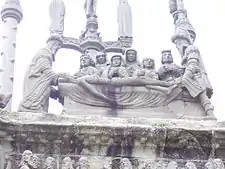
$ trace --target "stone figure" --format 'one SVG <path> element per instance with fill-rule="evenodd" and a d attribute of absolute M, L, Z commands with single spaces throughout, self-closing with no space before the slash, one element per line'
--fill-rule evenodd
<path fill-rule="evenodd" d="M 85 2 L 84 7 L 87 18 L 92 17 L 97 17 L 96 12 L 97 0 L 85 0 Z"/>
<path fill-rule="evenodd" d="M 107 56 L 106 53 L 100 52 L 98 52 L 96 56 L 96 66 L 95 66 L 98 71 L 100 75 L 102 74 L 105 68 L 107 68 L 108 65 L 109 67 L 109 64 L 107 60 Z"/>
<path fill-rule="evenodd" d="M 12 94 L 6 94 L 8 95 L 2 94 L 0 94 L 0 108 L 2 109 L 6 107 L 12 97 Z"/>
<path fill-rule="evenodd" d="M 159 161 L 155 164 L 155 169 L 166 169 L 166 162 L 165 162 L 161 160 Z"/>
<path fill-rule="evenodd" d="M 152 79 L 157 79 L 157 80 L 159 79 L 157 71 L 155 69 L 155 63 L 153 59 L 149 58 L 144 58 L 142 62 L 142 67 L 143 67 L 142 69 L 138 69 L 134 74 L 133 76 L 137 76 L 141 78 Z"/>
<path fill-rule="evenodd" d="M 111 79 L 114 78 L 124 78 L 129 76 L 127 71 L 125 67 L 123 65 L 123 60 L 121 55 L 114 55 L 113 57 L 112 55 L 110 67 L 109 65 L 102 74 L 102 77 Z"/>
<path fill-rule="evenodd" d="M 39 167 L 40 163 L 39 158 L 30 151 L 29 150 L 25 150 L 22 155 L 22 157 L 21 161 L 19 165 L 20 169 L 37 169 Z"/>
<path fill-rule="evenodd" d="M 109 160 L 106 162 L 106 165 L 105 163 L 101 169 L 112 169 L 112 160 Z"/>
<path fill-rule="evenodd" d="M 40 160 L 38 156 L 33 154 L 31 157 L 31 159 L 28 163 L 30 167 L 30 168 L 34 169 L 38 169 L 40 165 Z"/>
<path fill-rule="evenodd" d="M 214 168 L 217 169 L 225 169 L 223 161 L 220 159 L 214 159 L 213 162 Z"/>
<path fill-rule="evenodd" d="M 214 117 L 214 113 L 213 112 L 214 108 L 211 103 L 207 95 L 206 90 L 206 85 L 203 78 L 201 70 L 199 66 L 199 57 L 200 53 L 197 47 L 193 46 L 189 46 L 186 50 L 185 53 L 187 60 L 187 62 L 185 72 L 183 76 L 182 82 L 183 86 L 187 89 L 191 96 L 194 98 L 198 97 L 202 105 L 205 110 L 206 115 Z"/>
<path fill-rule="evenodd" d="M 80 58 L 80 68 L 78 72 L 74 74 L 74 77 L 77 78 L 81 78 L 83 76 L 92 75 L 97 74 L 98 70 L 95 68 L 95 64 L 93 60 L 90 55 L 82 55 Z"/>
<path fill-rule="evenodd" d="M 65 157 L 62 161 L 62 169 L 73 169 L 73 165 L 72 161 L 70 157 Z"/>
<path fill-rule="evenodd" d="M 118 16 L 117 22 L 118 20 L 118 35 L 119 39 L 121 37 L 127 37 L 131 38 L 132 36 L 132 14 L 130 5 L 129 5 L 127 0 L 120 0 L 120 2 L 118 8 L 118 14 L 117 18 Z"/>
<path fill-rule="evenodd" d="M 168 169 L 178 169 L 178 166 L 176 161 L 172 161 L 168 163 L 167 168 Z"/>
<path fill-rule="evenodd" d="M 139 165 L 138 169 L 152 169 L 154 166 L 154 162 L 152 161 L 147 160 L 145 161 L 144 161 L 142 165 Z"/>
<path fill-rule="evenodd" d="M 22 155 L 21 161 L 19 165 L 20 169 L 30 169 L 30 167 L 28 162 L 30 161 L 33 154 L 30 150 L 25 150 Z"/>
<path fill-rule="evenodd" d="M 120 169 L 132 169 L 132 165 L 129 159 L 127 158 L 123 158 L 122 160 L 121 158 L 120 165 Z"/>
<path fill-rule="evenodd" d="M 88 163 L 88 158 L 84 156 L 82 158 L 81 156 L 78 162 L 78 167 L 75 169 L 90 169 L 90 165 Z"/>
<path fill-rule="evenodd" d="M 129 72 L 129 76 L 132 77 L 135 71 L 141 68 L 141 66 L 139 62 L 138 61 L 137 55 L 137 51 L 133 49 L 129 48 L 125 51 L 124 56 L 125 54 L 125 63 L 126 61 L 125 66 L 126 67 L 128 74 Z"/>
<path fill-rule="evenodd" d="M 162 51 L 162 65 L 159 70 L 158 72 L 159 76 L 159 79 L 165 81 L 174 81 L 174 80 L 182 75 L 181 68 L 177 65 L 173 63 L 173 58 L 171 52 L 171 50 L 164 50 L 166 51 Z"/>
<path fill-rule="evenodd" d="M 64 30 L 64 25 L 65 9 L 65 5 L 63 1 L 61 0 L 53 0 L 50 5 L 49 8 L 49 14 L 51 22 L 50 28 L 49 28 L 51 33 L 54 33 L 63 34 Z"/>
<path fill-rule="evenodd" d="M 211 159 L 210 158 L 204 166 L 205 169 L 215 169 L 213 160 Z"/>
<path fill-rule="evenodd" d="M 56 52 L 60 49 L 62 42 L 61 36 L 57 35 L 53 35 L 48 39 L 46 47 L 39 50 L 34 57 L 31 64 L 29 66 L 27 71 L 25 75 L 24 84 L 23 99 L 20 104 L 19 107 L 18 111 L 31 112 L 48 112 L 49 96 L 50 98 L 52 86 L 56 86 L 58 83 L 58 78 L 61 77 L 65 77 L 65 74 L 59 74 L 55 73 L 52 69 L 52 63 L 54 59 Z"/>
<path fill-rule="evenodd" d="M 47 157 L 44 164 L 44 168 L 47 169 L 57 169 L 57 164 L 55 158 L 51 157 Z"/>
<path fill-rule="evenodd" d="M 185 165 L 185 169 L 197 169 L 196 165 L 192 162 L 187 162 Z"/>

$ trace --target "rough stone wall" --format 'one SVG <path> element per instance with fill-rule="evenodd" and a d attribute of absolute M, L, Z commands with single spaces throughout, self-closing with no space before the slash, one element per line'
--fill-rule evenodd
<path fill-rule="evenodd" d="M 183 168 L 187 161 L 193 161 L 198 168 L 203 168 L 208 159 L 220 158 L 225 161 L 224 140 L 225 128 L 217 123 L 213 121 L 169 120 L 138 118 L 122 118 L 75 116 L 69 116 L 63 115 L 57 116 L 49 114 L 20 113 L 2 112 L 0 116 L 0 144 L 3 150 L 0 155 L 1 167 L 5 168 L 2 163 L 6 165 L 8 161 L 12 161 L 12 168 L 17 168 L 21 158 L 21 154 L 26 150 L 30 150 L 41 158 L 41 165 L 43 165 L 45 159 L 49 156 L 53 156 L 57 161 L 58 168 L 60 168 L 62 159 L 68 156 L 73 160 L 74 167 L 76 167 L 78 160 L 81 156 L 87 156 L 90 164 L 91 168 L 95 169 L 102 167 L 105 162 L 112 161 L 114 168 L 118 168 L 121 158 L 128 158 L 135 169 L 143 165 L 146 160 L 153 162 L 164 161 L 165 165 L 172 161 L 176 161 L 179 167 Z"/>

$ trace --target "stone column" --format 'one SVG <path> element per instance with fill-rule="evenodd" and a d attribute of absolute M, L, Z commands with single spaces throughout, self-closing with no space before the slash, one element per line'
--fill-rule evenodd
<path fill-rule="evenodd" d="M 13 90 L 14 70 L 15 56 L 16 42 L 17 26 L 20 22 L 21 21 L 23 16 L 22 11 L 19 0 L 6 0 L 6 1 L 2 8 L 1 13 L 3 23 L 2 28 L 3 26 L 2 39 L 1 60 L 2 64 L 0 69 L 1 71 L 0 85 L 1 87 L 1 93 L 6 94 L 13 94 Z M 5 109 L 10 110 L 12 105 L 11 100 L 6 107 L 5 108 Z"/>

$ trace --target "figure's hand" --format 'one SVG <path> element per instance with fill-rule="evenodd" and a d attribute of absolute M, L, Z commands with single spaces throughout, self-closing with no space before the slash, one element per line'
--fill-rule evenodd
<path fill-rule="evenodd" d="M 145 70 L 139 70 L 137 73 L 137 75 L 138 77 L 145 76 Z"/>

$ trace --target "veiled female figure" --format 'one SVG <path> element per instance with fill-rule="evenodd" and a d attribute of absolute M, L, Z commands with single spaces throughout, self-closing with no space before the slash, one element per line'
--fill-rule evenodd
<path fill-rule="evenodd" d="M 137 55 L 137 51 L 131 48 L 128 48 L 125 52 L 124 54 L 125 58 L 125 66 L 130 77 L 132 77 L 135 71 L 136 71 L 141 68 L 141 64 L 139 63 Z"/>
<path fill-rule="evenodd" d="M 130 5 L 129 5 L 127 0 L 120 0 L 120 3 L 118 9 L 118 36 L 121 37 L 132 37 L 132 14 Z"/>

